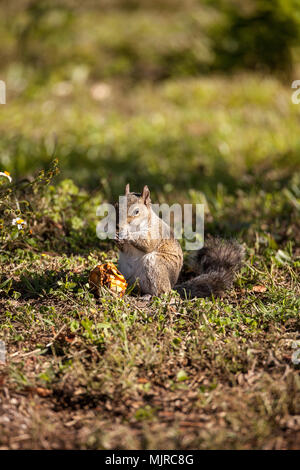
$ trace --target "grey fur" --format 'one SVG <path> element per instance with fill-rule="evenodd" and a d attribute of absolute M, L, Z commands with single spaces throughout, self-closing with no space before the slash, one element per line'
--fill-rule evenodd
<path fill-rule="evenodd" d="M 244 254 L 243 248 L 234 240 L 226 240 L 218 238 L 208 237 L 203 248 L 197 251 L 197 253 L 191 258 L 189 263 L 194 272 L 199 275 L 173 288 L 180 293 L 181 296 L 190 298 L 197 297 L 219 296 L 232 285 L 235 274 L 241 267 Z"/>
<path fill-rule="evenodd" d="M 178 291 L 182 297 L 199 297 L 220 296 L 225 290 L 231 286 L 236 271 L 241 267 L 243 256 L 243 248 L 234 240 L 225 241 L 219 238 L 208 237 L 203 248 L 197 251 L 191 258 L 189 262 L 196 277 L 180 284 L 176 284 L 182 267 L 183 257 L 181 246 L 175 238 L 169 226 L 152 211 L 149 187 L 145 185 L 141 194 L 130 192 L 129 183 L 125 189 L 125 195 L 127 199 L 127 215 L 122 222 L 117 220 L 118 233 L 115 240 L 120 251 L 119 260 L 119 268 L 130 285 L 138 281 L 142 295 L 159 295 L 169 292 L 172 288 Z M 131 208 L 139 207 L 137 215 L 132 215 Z"/>

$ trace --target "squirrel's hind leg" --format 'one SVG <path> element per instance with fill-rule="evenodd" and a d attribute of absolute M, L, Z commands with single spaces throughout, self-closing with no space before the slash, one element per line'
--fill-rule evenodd
<path fill-rule="evenodd" d="M 167 267 L 156 259 L 148 259 L 144 264 L 144 268 L 142 271 L 142 275 L 139 280 L 139 283 L 141 290 L 142 295 L 151 294 L 149 295 L 157 296 L 169 292 L 172 288 Z"/>

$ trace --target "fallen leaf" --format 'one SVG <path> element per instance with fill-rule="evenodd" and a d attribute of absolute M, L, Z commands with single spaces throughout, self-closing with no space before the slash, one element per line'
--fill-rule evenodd
<path fill-rule="evenodd" d="M 52 395 L 52 390 L 41 387 L 36 387 L 34 391 L 40 396 L 42 397 L 46 397 L 50 395 Z"/>
<path fill-rule="evenodd" d="M 257 286 L 253 286 L 252 291 L 260 293 L 263 292 L 264 292 L 268 289 L 265 286 L 261 285 L 255 285 Z"/>
<path fill-rule="evenodd" d="M 66 342 L 71 343 L 75 340 L 75 334 L 71 333 L 67 335 L 64 338 Z"/>
<path fill-rule="evenodd" d="M 148 380 L 144 378 L 143 379 L 142 377 L 138 379 L 138 383 L 144 384 L 148 383 Z"/>
<path fill-rule="evenodd" d="M 0 375 L 0 387 L 4 386 L 4 384 L 6 380 L 6 376 L 3 374 L 4 375 Z"/>
<path fill-rule="evenodd" d="M 186 421 L 181 421 L 180 423 L 180 427 L 186 428 L 187 427 L 199 427 L 203 426 L 203 423 L 202 422 Z"/>

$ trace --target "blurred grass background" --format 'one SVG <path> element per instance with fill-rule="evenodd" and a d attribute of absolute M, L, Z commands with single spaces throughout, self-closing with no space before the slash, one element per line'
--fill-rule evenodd
<path fill-rule="evenodd" d="M 115 198 L 127 182 L 137 191 L 146 182 L 154 191 L 172 195 L 179 192 L 186 198 L 190 189 L 215 193 L 222 187 L 231 194 L 240 188 L 247 191 L 257 186 L 278 192 L 299 171 L 300 155 L 300 136 L 299 129 L 300 107 L 291 102 L 291 82 L 300 77 L 300 0 L 246 0 L 242 2 L 231 0 L 105 0 L 80 2 L 75 0 L 13 0 L 0 3 L 0 78 L 7 83 L 7 104 L 0 107 L 0 167 L 11 172 L 14 177 L 21 178 L 40 168 L 46 168 L 54 155 L 59 158 L 62 178 L 71 178 L 79 185 L 102 191 L 106 198 Z"/>

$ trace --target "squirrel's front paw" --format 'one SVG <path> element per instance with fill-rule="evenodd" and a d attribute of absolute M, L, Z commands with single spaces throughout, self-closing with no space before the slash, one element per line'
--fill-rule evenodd
<path fill-rule="evenodd" d="M 132 241 L 134 239 L 133 235 L 130 231 L 126 231 L 122 230 L 123 231 L 118 232 L 118 239 L 125 242 Z"/>
<path fill-rule="evenodd" d="M 122 248 L 124 246 L 125 240 L 121 238 L 120 239 L 120 234 L 118 233 L 116 233 L 114 240 L 115 244 L 120 248 Z"/>

